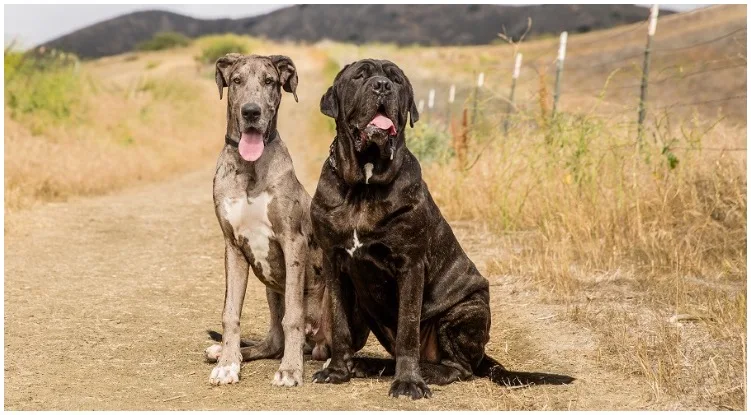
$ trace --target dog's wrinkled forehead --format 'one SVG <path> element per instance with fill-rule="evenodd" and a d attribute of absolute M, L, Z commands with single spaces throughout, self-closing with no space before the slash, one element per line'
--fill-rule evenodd
<path fill-rule="evenodd" d="M 370 78 L 376 76 L 383 76 L 398 84 L 402 84 L 408 82 L 404 73 L 397 65 L 392 62 L 387 60 L 365 59 L 346 65 L 338 74 L 334 81 L 334 85 L 340 87 L 357 86 L 358 81 L 365 81 Z"/>
<path fill-rule="evenodd" d="M 237 60 L 232 66 L 228 72 L 229 76 L 228 82 L 236 82 L 236 80 L 244 81 L 246 79 L 251 76 L 255 76 L 260 78 L 261 80 L 263 76 L 270 76 L 276 81 L 278 78 L 278 73 L 273 63 L 269 57 L 256 55 L 247 55 Z"/>

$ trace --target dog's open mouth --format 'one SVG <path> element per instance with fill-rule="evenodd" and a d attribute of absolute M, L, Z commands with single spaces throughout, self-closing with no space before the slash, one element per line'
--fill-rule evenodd
<path fill-rule="evenodd" d="M 390 136 L 395 136 L 397 132 L 395 127 L 393 121 L 386 116 L 380 107 L 379 110 L 374 117 L 369 123 L 366 129 L 371 128 L 382 131 L 386 132 Z"/>
<path fill-rule="evenodd" d="M 247 161 L 255 161 L 260 158 L 264 150 L 264 139 L 263 135 L 259 130 L 251 128 L 242 133 L 238 146 L 238 150 L 242 158 Z"/>
<path fill-rule="evenodd" d="M 385 115 L 385 109 L 381 105 L 373 117 L 363 129 L 355 136 L 360 139 L 355 144 L 356 150 L 360 152 L 369 147 L 371 143 L 375 144 L 380 149 L 381 157 L 390 157 L 391 148 L 393 147 L 393 139 L 398 133 L 393 121 L 389 117 Z"/>

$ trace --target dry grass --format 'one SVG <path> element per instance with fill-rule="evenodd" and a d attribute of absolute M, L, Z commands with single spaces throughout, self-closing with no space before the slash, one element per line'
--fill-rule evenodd
<path fill-rule="evenodd" d="M 35 128 L 36 114 L 12 118 L 6 110 L 5 125 L 5 209 L 10 211 L 28 207 L 40 202 L 63 201 L 72 196 L 101 194 L 141 182 L 154 181 L 204 165 L 214 159 L 221 146 L 221 139 L 217 136 L 222 130 L 224 111 L 209 81 L 196 74 L 190 57 L 184 52 L 143 54 L 148 57 L 145 70 L 143 61 L 129 57 L 110 58 L 82 65 L 80 76 L 82 87 L 76 92 L 79 105 L 70 118 L 46 125 L 44 129 Z M 154 57 L 158 57 L 159 65 L 153 65 Z"/>
<path fill-rule="evenodd" d="M 634 129 L 616 119 L 587 115 L 564 114 L 545 128 L 532 121 L 538 114 L 519 113 L 508 139 L 499 134 L 498 116 L 478 122 L 468 157 L 476 162 L 469 170 L 456 170 L 453 163 L 423 164 L 424 174 L 438 205 L 449 218 L 487 222 L 497 233 L 508 235 L 502 241 L 509 254 L 491 264 L 491 273 L 531 277 L 552 302 L 568 304 L 570 319 L 591 328 L 599 336 L 601 358 L 626 374 L 639 376 L 650 385 L 655 401 L 670 396 L 694 408 L 728 407 L 745 408 L 746 260 L 746 151 L 713 151 L 717 148 L 745 148 L 746 129 L 722 123 L 687 121 L 652 128 L 643 146 L 637 146 Z M 671 316 L 681 314 L 697 317 L 698 321 L 675 324 L 668 321 Z"/>

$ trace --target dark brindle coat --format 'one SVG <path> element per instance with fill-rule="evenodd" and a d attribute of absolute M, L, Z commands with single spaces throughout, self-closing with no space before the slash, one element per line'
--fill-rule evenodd
<path fill-rule="evenodd" d="M 462 249 L 432 198 L 422 177 L 419 162 L 405 145 L 405 130 L 408 119 L 411 125 L 418 120 L 411 84 L 400 68 L 390 61 L 365 59 L 347 66 L 336 76 L 334 84 L 321 99 L 321 111 L 336 120 L 336 136 L 330 150 L 330 158 L 325 162 L 311 208 L 314 235 L 322 249 L 324 274 L 331 297 L 332 339 L 332 359 L 329 366 L 314 375 L 314 382 L 346 383 L 352 376 L 364 376 L 385 371 L 396 374 L 389 395 L 420 398 L 431 394 L 426 383 L 443 384 L 485 375 L 500 384 L 569 383 L 573 377 L 507 371 L 483 351 L 489 339 L 490 317 L 488 283 Z M 372 359 L 353 359 L 353 354 L 362 347 L 370 330 L 396 361 L 379 361 Z M 396 131 L 373 127 L 374 121 L 383 115 L 391 120 Z"/>

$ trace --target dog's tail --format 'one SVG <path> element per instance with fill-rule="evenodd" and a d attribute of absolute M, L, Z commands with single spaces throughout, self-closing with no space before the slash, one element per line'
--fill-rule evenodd
<path fill-rule="evenodd" d="M 497 361 L 486 354 L 474 372 L 474 376 L 486 377 L 495 383 L 504 386 L 520 386 L 545 384 L 552 385 L 560 385 L 572 383 L 576 378 L 565 375 L 550 374 L 546 373 L 508 371 Z"/>
<path fill-rule="evenodd" d="M 212 330 L 207 330 L 208 335 L 212 340 L 216 342 L 221 343 L 223 338 L 222 334 L 216 331 Z M 248 342 L 241 339 L 240 347 L 246 347 L 251 346 L 251 343 L 248 343 Z"/>

